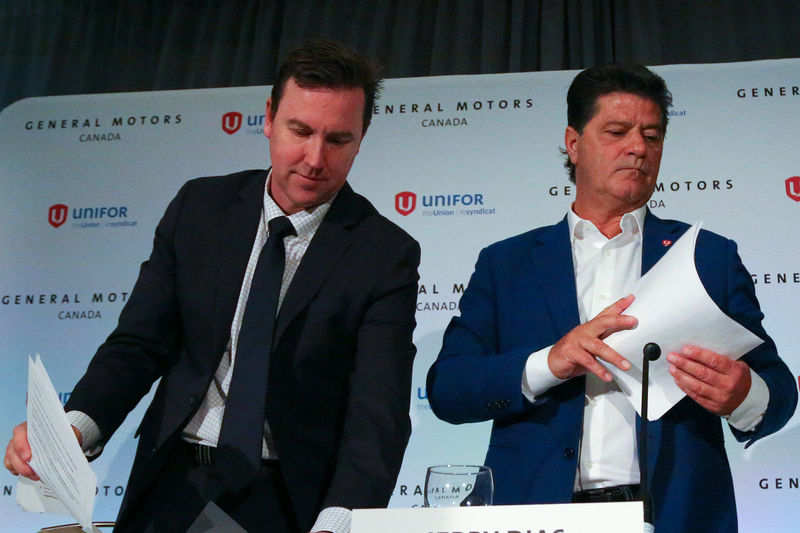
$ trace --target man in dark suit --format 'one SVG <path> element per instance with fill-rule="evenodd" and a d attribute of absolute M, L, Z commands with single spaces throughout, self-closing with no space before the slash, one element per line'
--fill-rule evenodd
<path fill-rule="evenodd" d="M 85 451 L 96 454 L 157 378 L 161 380 L 137 433 L 140 441 L 117 523 L 117 531 L 185 531 L 210 500 L 216 503 L 249 531 L 298 533 L 310 531 L 348 532 L 350 508 L 386 506 L 394 486 L 410 431 L 409 404 L 419 246 L 409 235 L 380 215 L 366 199 L 355 193 L 345 181 L 366 131 L 380 82 L 373 67 L 351 50 L 329 41 L 313 40 L 299 45 L 284 60 L 267 104 L 264 133 L 270 140 L 271 168 L 188 181 L 168 207 L 156 231 L 154 247 L 121 314 L 117 328 L 99 350 L 65 406 Z M 278 276 L 272 311 L 263 314 L 274 330 L 271 341 L 252 342 L 265 328 L 247 326 L 264 282 L 260 256 L 277 244 L 284 269 Z M 5 464 L 10 471 L 34 478 L 24 424 L 19 425 L 7 450 Z M 231 430 L 256 405 L 262 422 Z M 252 363 L 269 378 L 252 380 Z M 261 356 L 247 359 L 252 343 Z M 265 383 L 265 397 L 251 392 Z M 239 445 L 243 433 L 254 446 Z"/>
<path fill-rule="evenodd" d="M 630 288 L 688 228 L 688 224 L 656 218 L 645 207 L 656 185 L 671 98 L 663 80 L 643 66 L 609 66 L 583 70 L 574 80 L 568 92 L 568 125 L 565 135 L 566 164 L 578 191 L 568 214 L 562 221 L 494 244 L 483 250 L 460 304 L 460 316 L 454 317 L 445 333 L 442 350 L 428 377 L 428 398 L 436 415 L 452 423 L 494 420 L 486 462 L 495 471 L 496 504 L 623 501 L 636 498 L 640 477 L 637 436 L 638 416 L 601 361 L 627 371 L 631 364 L 602 341 L 610 333 L 635 327 L 637 318 L 623 314 L 634 298 Z M 675 383 L 688 395 L 651 426 L 646 458 L 655 509 L 655 530 L 661 533 L 737 531 L 733 484 L 725 452 L 720 418 L 726 419 L 736 439 L 750 443 L 781 428 L 793 414 L 798 399 L 793 378 L 761 324 L 762 316 L 749 274 L 740 261 L 734 242 L 707 231 L 700 231 L 695 255 L 698 273 L 708 293 L 724 312 L 766 341 L 737 361 L 697 346 L 687 346 L 679 353 L 665 354 Z"/>

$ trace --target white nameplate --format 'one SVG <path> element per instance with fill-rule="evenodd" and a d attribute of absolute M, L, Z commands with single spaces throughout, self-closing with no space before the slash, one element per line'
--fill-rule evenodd
<path fill-rule="evenodd" d="M 643 510 L 641 502 L 527 505 L 473 507 L 382 509 L 357 509 L 353 511 L 351 533 L 449 533 L 643 533 Z"/>

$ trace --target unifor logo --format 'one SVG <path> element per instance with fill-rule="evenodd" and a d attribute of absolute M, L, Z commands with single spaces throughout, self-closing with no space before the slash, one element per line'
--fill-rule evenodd
<path fill-rule="evenodd" d="M 223 131 L 230 135 L 234 134 L 235 132 L 239 130 L 242 124 L 242 114 L 238 112 L 233 111 L 226 113 L 222 116 L 222 127 Z"/>
<path fill-rule="evenodd" d="M 794 176 L 786 179 L 785 182 L 786 194 L 792 199 L 797 202 L 800 202 L 800 176 Z"/>
<path fill-rule="evenodd" d="M 56 204 L 49 207 L 48 220 L 53 227 L 58 228 L 66 222 L 68 214 L 68 206 L 61 204 Z"/>
<path fill-rule="evenodd" d="M 395 195 L 395 208 L 397 212 L 404 216 L 408 215 L 415 210 L 417 197 L 415 193 L 408 191 L 403 191 Z"/>

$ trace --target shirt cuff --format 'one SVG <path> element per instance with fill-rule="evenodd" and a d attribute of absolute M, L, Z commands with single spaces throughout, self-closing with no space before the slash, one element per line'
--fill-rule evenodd
<path fill-rule="evenodd" d="M 312 533 L 323 531 L 329 531 L 333 533 L 350 533 L 351 513 L 349 509 L 341 507 L 330 507 L 324 509 L 320 512 L 316 521 L 312 529 Z"/>
<path fill-rule="evenodd" d="M 746 397 L 743 401 L 729 416 L 725 417 L 730 425 L 736 429 L 743 432 L 749 432 L 756 428 L 762 420 L 766 411 L 769 401 L 769 389 L 764 380 L 754 371 L 750 368 L 751 378 L 751 384 L 750 389 Z"/>
<path fill-rule="evenodd" d="M 102 434 L 98 426 L 91 417 L 80 411 L 68 411 L 66 416 L 69 423 L 80 431 L 82 438 L 82 442 L 81 447 L 85 454 L 89 457 L 99 454 L 103 447 L 98 444 L 102 438 Z"/>
<path fill-rule="evenodd" d="M 548 360 L 549 352 L 553 345 L 547 347 L 532 353 L 527 359 L 522 378 L 522 393 L 532 404 L 536 398 L 551 388 L 562 383 L 567 380 L 562 380 L 554 376 L 549 367 Z"/>

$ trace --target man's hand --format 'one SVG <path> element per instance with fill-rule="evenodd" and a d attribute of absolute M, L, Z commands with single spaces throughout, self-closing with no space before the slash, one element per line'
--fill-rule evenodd
<path fill-rule="evenodd" d="M 4 466 L 12 475 L 21 475 L 35 481 L 39 481 L 39 477 L 33 470 L 29 464 L 32 454 L 27 435 L 27 422 L 23 422 L 14 428 L 12 438 L 7 447 L 4 459 Z M 72 427 L 79 444 L 82 444 L 82 435 L 78 429 L 73 426 Z"/>
<path fill-rule="evenodd" d="M 617 331 L 632 329 L 637 325 L 636 317 L 620 314 L 634 301 L 634 295 L 629 295 L 606 308 L 591 320 L 574 328 L 557 342 L 549 352 L 548 365 L 554 376 L 563 380 L 592 372 L 605 382 L 611 381 L 612 377 L 608 371 L 597 359 L 601 359 L 623 370 L 631 369 L 631 363 L 601 340 Z"/>
<path fill-rule="evenodd" d="M 730 415 L 745 399 L 751 387 L 751 376 L 749 366 L 745 363 L 708 350 L 693 346 L 685 346 L 680 354 L 673 352 L 667 355 L 667 359 L 671 364 L 669 370 L 679 388 L 705 409 L 720 416 Z"/>
<path fill-rule="evenodd" d="M 39 480 L 38 476 L 28 464 L 31 459 L 32 455 L 31 449 L 27 437 L 27 422 L 23 422 L 15 427 L 13 430 L 12 438 L 7 447 L 4 462 L 4 466 L 12 475 L 22 475 L 35 481 Z"/>

